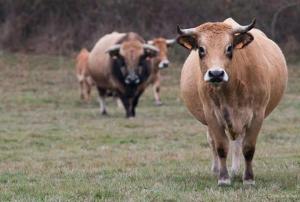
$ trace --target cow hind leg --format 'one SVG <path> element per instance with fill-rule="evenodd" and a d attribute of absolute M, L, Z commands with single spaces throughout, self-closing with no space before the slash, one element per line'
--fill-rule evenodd
<path fill-rule="evenodd" d="M 100 107 L 100 113 L 103 115 L 107 115 L 106 105 L 105 100 L 106 90 L 102 88 L 98 87 L 97 88 L 99 96 L 98 99 Z"/>
<path fill-rule="evenodd" d="M 84 100 L 84 82 L 83 81 L 79 81 L 80 89 L 80 99 L 83 100 Z"/>
<path fill-rule="evenodd" d="M 213 173 L 213 174 L 218 175 L 219 173 L 219 164 L 217 152 L 215 146 L 215 144 L 210 134 L 209 135 L 209 131 L 207 131 L 207 139 L 209 144 L 212 151 L 212 156 L 213 156 L 211 169 Z"/>

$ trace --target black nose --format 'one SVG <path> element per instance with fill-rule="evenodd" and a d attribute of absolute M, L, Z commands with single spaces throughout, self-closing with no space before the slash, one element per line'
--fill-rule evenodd
<path fill-rule="evenodd" d="M 163 68 L 167 68 L 168 67 L 168 63 L 163 63 Z"/>
<path fill-rule="evenodd" d="M 139 84 L 140 82 L 139 76 L 134 73 L 132 73 L 128 75 L 125 79 L 125 83 L 128 84 Z"/>
<path fill-rule="evenodd" d="M 219 82 L 223 81 L 224 74 L 225 74 L 224 70 L 209 70 L 208 74 L 210 78 L 210 81 L 213 82 Z"/>

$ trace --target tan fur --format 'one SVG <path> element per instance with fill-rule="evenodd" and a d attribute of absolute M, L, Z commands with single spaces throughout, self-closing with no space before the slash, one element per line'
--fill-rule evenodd
<path fill-rule="evenodd" d="M 80 84 L 80 95 L 83 100 L 88 101 L 90 100 L 91 89 L 93 85 L 93 81 L 89 73 L 88 66 L 88 60 L 89 54 L 88 50 L 84 48 L 80 52 L 77 56 L 76 59 L 76 74 L 78 81 Z"/>
<path fill-rule="evenodd" d="M 223 51 L 226 45 L 232 38 L 230 33 L 233 28 L 238 25 L 233 19 L 228 19 L 223 23 L 206 23 L 196 28 L 197 30 L 198 44 L 207 44 L 207 59 L 201 62 L 197 51 L 193 50 L 188 57 L 183 66 L 180 85 L 182 98 L 190 112 L 202 123 L 208 126 L 209 132 L 217 148 L 222 148 L 227 155 L 228 145 L 228 141 L 224 136 L 232 140 L 243 137 L 243 151 L 245 156 L 249 148 L 255 148 L 256 139 L 262 124 L 264 118 L 268 116 L 278 104 L 282 97 L 287 83 L 287 69 L 285 59 L 279 47 L 262 32 L 257 29 L 253 29 L 249 32 L 254 36 L 254 41 L 244 48 L 234 50 L 232 61 L 225 58 Z M 209 67 L 214 65 L 224 65 L 226 71 L 229 75 L 229 82 L 218 87 L 214 87 L 203 80 L 203 76 Z M 226 162 L 221 157 L 220 161 L 221 165 L 220 172 L 219 180 L 223 181 L 224 173 L 227 173 Z M 245 175 L 252 174 L 252 169 L 251 162 L 246 161 L 246 166 Z M 247 180 L 247 176 L 244 176 L 244 180 Z M 204 63 L 205 67 L 199 64 Z"/>
<path fill-rule="evenodd" d="M 153 73 L 150 79 L 149 80 L 150 82 L 153 86 L 153 90 L 155 101 L 155 102 L 157 105 L 161 105 L 160 91 L 161 77 L 160 71 L 159 68 L 159 63 L 164 60 L 168 60 L 168 49 L 167 42 L 165 38 L 160 37 L 152 40 L 150 40 L 154 43 L 152 44 L 159 49 L 159 54 L 155 57 L 152 60 L 153 66 Z"/>
<path fill-rule="evenodd" d="M 125 33 L 121 33 L 113 32 L 113 33 L 103 36 L 96 44 L 90 53 L 88 61 L 90 73 L 92 77 L 95 81 L 97 85 L 102 87 L 106 89 L 112 89 L 117 88 L 117 82 L 112 79 L 111 75 L 111 71 L 110 56 L 106 52 L 107 49 L 115 44 L 122 38 L 126 35 Z"/>

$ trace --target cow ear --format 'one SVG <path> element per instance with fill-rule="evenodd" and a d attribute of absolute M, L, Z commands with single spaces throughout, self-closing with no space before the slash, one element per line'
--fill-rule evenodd
<path fill-rule="evenodd" d="M 120 55 L 120 49 L 121 45 L 119 44 L 115 44 L 117 45 L 114 45 L 105 51 L 107 53 L 113 58 L 121 56 Z"/>
<path fill-rule="evenodd" d="M 197 44 L 197 39 L 195 35 L 181 35 L 176 39 L 177 43 L 186 48 L 189 50 L 196 49 L 198 45 Z"/>
<path fill-rule="evenodd" d="M 242 34 L 234 35 L 233 44 L 233 46 L 238 49 L 241 49 L 245 47 L 251 43 L 254 39 L 253 35 L 249 33 L 240 33 Z"/>
<path fill-rule="evenodd" d="M 149 58 L 156 57 L 158 53 L 159 52 L 149 49 L 145 49 L 145 57 L 151 57 Z"/>

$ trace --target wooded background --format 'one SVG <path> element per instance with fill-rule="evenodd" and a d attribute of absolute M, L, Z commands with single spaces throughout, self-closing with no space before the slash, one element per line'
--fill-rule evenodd
<path fill-rule="evenodd" d="M 290 57 L 295 57 L 300 54 L 300 0 L 253 0 L 249 1 L 241 0 L 0 0 L 0 48 L 9 51 L 16 51 L 67 55 L 84 47 L 90 49 L 101 36 L 107 33 L 114 31 L 124 32 L 133 31 L 139 33 L 146 39 L 150 39 L 154 37 L 161 36 L 171 38 L 176 36 L 176 25 L 179 24 L 184 28 L 193 27 L 208 21 L 222 21 L 228 17 L 232 17 L 241 24 L 248 24 L 254 16 L 257 20 L 257 27 L 263 30 L 266 34 L 277 42 Z"/>

